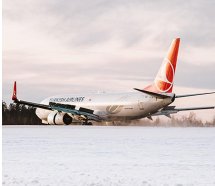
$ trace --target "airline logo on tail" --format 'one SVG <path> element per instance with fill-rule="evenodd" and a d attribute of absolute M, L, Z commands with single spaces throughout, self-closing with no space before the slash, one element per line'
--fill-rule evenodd
<path fill-rule="evenodd" d="M 175 38 L 177 39 L 174 39 L 170 47 L 166 57 L 165 57 L 161 66 L 157 74 L 153 84 L 145 88 L 145 90 L 146 90 L 158 93 L 171 93 L 173 88 L 174 78 L 176 68 L 178 52 L 179 48 L 180 40 L 180 38 Z"/>
<path fill-rule="evenodd" d="M 165 58 L 159 71 L 156 77 L 154 82 L 157 89 L 158 90 L 161 92 L 168 92 L 172 89 L 173 85 L 173 80 L 175 71 L 173 66 L 170 61 L 166 58 Z"/>

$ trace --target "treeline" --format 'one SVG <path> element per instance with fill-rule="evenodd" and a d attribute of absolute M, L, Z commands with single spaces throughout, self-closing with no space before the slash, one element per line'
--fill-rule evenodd
<path fill-rule="evenodd" d="M 188 116 L 184 116 L 178 117 L 177 118 L 173 116 L 169 122 L 172 126 L 182 126 L 187 127 L 191 126 L 192 128 L 192 126 L 203 127 L 215 127 L 215 115 L 211 121 L 206 121 L 204 122 L 199 118 L 197 116 L 194 112 L 190 112 Z"/>
<path fill-rule="evenodd" d="M 211 121 L 206 121 L 204 122 L 199 118 L 197 116 L 194 112 L 190 112 L 189 115 L 178 116 L 172 115 L 171 118 L 167 119 L 164 120 L 157 116 L 158 117 L 153 117 L 153 120 L 150 120 L 146 118 L 138 120 L 128 121 L 120 122 L 110 123 L 110 125 L 124 125 L 145 126 L 154 126 L 173 127 L 215 127 L 215 115 Z"/>
<path fill-rule="evenodd" d="M 40 119 L 36 116 L 35 112 L 35 108 L 32 107 L 19 104 L 12 103 L 7 106 L 7 105 L 3 100 L 2 103 L 2 124 L 5 125 L 38 125 L 42 124 Z"/>

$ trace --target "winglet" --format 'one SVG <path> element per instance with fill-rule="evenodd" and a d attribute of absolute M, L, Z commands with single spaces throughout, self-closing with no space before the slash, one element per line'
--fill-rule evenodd
<path fill-rule="evenodd" d="M 17 94 L 16 81 L 14 83 L 13 92 L 12 99 L 13 101 L 17 101 L 18 99 L 17 98 Z"/>

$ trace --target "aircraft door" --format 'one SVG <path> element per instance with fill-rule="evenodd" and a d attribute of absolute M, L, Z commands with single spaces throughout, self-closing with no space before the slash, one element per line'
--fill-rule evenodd
<path fill-rule="evenodd" d="M 139 109 L 142 110 L 144 110 L 144 102 L 139 101 L 138 106 L 139 104 Z"/>

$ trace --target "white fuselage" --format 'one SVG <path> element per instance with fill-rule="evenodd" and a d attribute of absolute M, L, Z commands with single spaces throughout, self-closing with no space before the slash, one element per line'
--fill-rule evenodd
<path fill-rule="evenodd" d="M 43 104 L 49 105 L 49 102 L 53 102 L 63 104 L 70 105 L 74 105 L 77 111 L 80 107 L 90 109 L 94 111 L 93 114 L 98 115 L 104 121 L 112 121 L 125 120 L 138 119 L 149 116 L 156 112 L 160 109 L 165 107 L 174 101 L 172 98 L 174 94 L 171 93 L 172 97 L 163 99 L 140 92 L 131 92 L 127 93 L 101 93 L 93 94 L 79 95 L 75 94 L 71 95 L 62 95 L 50 97 L 46 99 L 41 102 Z M 43 123 L 48 123 L 47 119 L 49 114 L 54 111 L 37 108 L 36 113 L 39 118 L 42 119 Z"/>

